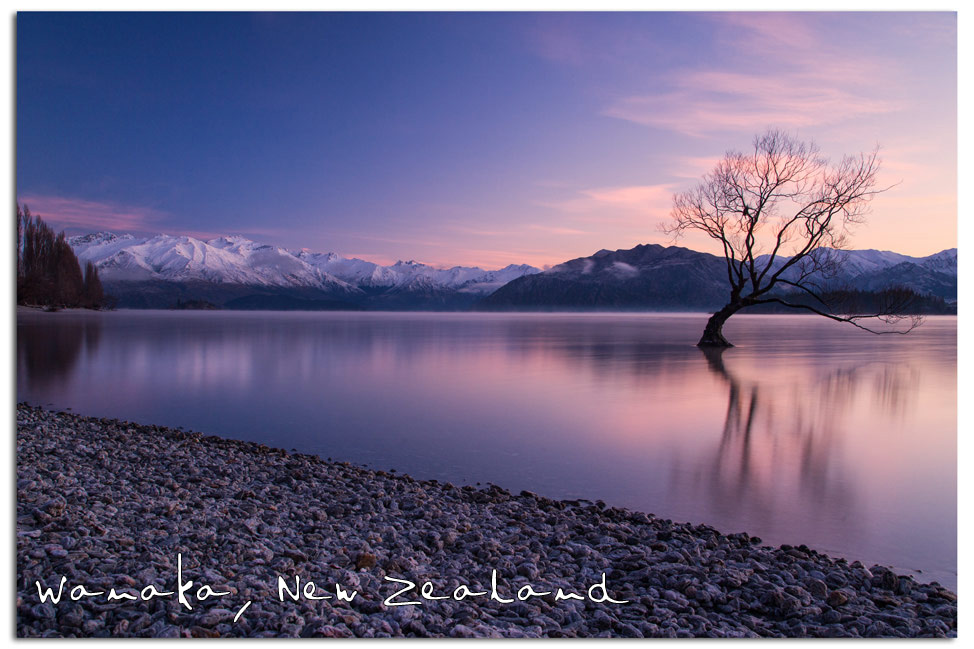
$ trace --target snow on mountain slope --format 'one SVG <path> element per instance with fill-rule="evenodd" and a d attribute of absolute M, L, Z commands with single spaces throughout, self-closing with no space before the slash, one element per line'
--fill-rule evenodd
<path fill-rule="evenodd" d="M 303 251 L 291 252 L 295 257 L 322 271 L 342 279 L 352 284 L 367 287 L 380 287 L 393 286 L 398 283 L 398 275 L 390 269 L 371 262 L 354 258 L 344 258 L 332 252 L 326 253 Z"/>
<path fill-rule="evenodd" d="M 541 272 L 541 270 L 526 264 L 517 265 L 511 264 L 501 269 L 493 271 L 486 271 L 481 277 L 471 280 L 458 289 L 465 292 L 474 292 L 487 294 L 494 291 L 513 280 L 523 276 L 537 274 Z"/>
<path fill-rule="evenodd" d="M 346 293 L 361 293 L 363 288 L 437 288 L 476 293 L 487 293 L 522 275 L 540 272 L 537 268 L 526 265 L 514 265 L 492 271 L 460 266 L 447 269 L 439 269 L 414 261 L 400 261 L 391 266 L 382 266 L 365 260 L 344 258 L 334 253 L 319 253 L 302 250 L 297 252 L 256 242 L 237 236 L 225 236 L 205 241 L 186 236 L 161 235 L 142 237 L 104 232 L 69 238 L 69 242 L 82 262 L 92 261 L 106 281 L 131 281 L 150 280 L 185 281 L 194 280 L 218 283 L 294 287 L 311 287 Z"/>
<path fill-rule="evenodd" d="M 848 251 L 844 250 L 836 251 L 839 255 L 846 272 L 861 273 L 884 269 L 905 262 L 916 262 L 915 258 L 889 251 L 865 250 Z"/>
<path fill-rule="evenodd" d="M 956 275 L 958 271 L 957 248 L 951 248 L 919 260 L 921 266 L 929 270 L 939 272 Z"/>
<path fill-rule="evenodd" d="M 287 250 L 257 243 L 241 237 L 225 237 L 204 241 L 186 236 L 157 235 L 152 237 L 100 233 L 68 239 L 82 263 L 92 261 L 105 281 L 135 281 L 152 279 L 174 281 L 197 281 L 268 286 L 291 286 L 312 287 L 347 293 L 359 293 L 360 289 L 320 271 L 290 254 Z"/>
<path fill-rule="evenodd" d="M 239 236 L 224 236 L 205 241 L 187 236 L 158 235 L 152 236 L 119 235 L 103 232 L 70 238 L 69 242 L 82 262 L 93 261 L 104 280 L 111 282 L 157 280 L 180 282 L 190 281 L 275 287 L 313 288 L 347 296 L 394 291 L 398 294 L 451 292 L 472 297 L 490 294 L 510 282 L 523 276 L 541 273 L 539 269 L 526 265 L 511 265 L 497 271 L 459 266 L 441 269 L 414 261 L 401 261 L 389 266 L 330 253 L 294 251 L 259 243 Z M 949 249 L 928 257 L 918 258 L 887 251 L 867 250 L 821 251 L 840 255 L 842 262 L 839 279 L 848 280 L 865 277 L 882 284 L 882 275 L 905 264 L 914 271 L 897 270 L 898 276 L 924 275 L 926 284 L 944 284 L 944 275 L 957 277 L 957 249 Z M 647 270 L 661 267 L 694 265 L 699 254 L 681 249 L 656 246 L 638 246 L 630 251 L 600 251 L 591 257 L 572 260 L 551 268 L 545 275 L 573 276 L 605 271 L 614 280 L 636 279 Z M 785 263 L 787 258 L 778 258 L 775 266 Z"/>
<path fill-rule="evenodd" d="M 399 261 L 389 267 L 358 259 L 343 258 L 334 253 L 313 253 L 300 250 L 295 256 L 324 272 L 331 274 L 351 284 L 363 287 L 408 289 L 412 287 L 436 287 L 466 292 L 487 293 L 520 276 L 540 272 L 537 268 L 527 265 L 511 265 L 499 270 L 488 271 L 475 267 L 465 267 L 459 266 L 446 269 L 439 269 L 414 261 Z"/>
<path fill-rule="evenodd" d="M 812 253 L 836 255 L 839 263 L 839 276 L 849 278 L 874 273 L 889 269 L 902 263 L 910 263 L 932 270 L 956 274 L 957 254 L 957 249 L 948 249 L 927 257 L 913 257 L 889 251 L 869 250 L 838 250 L 823 248 Z M 790 257 L 780 257 L 775 260 L 774 267 L 779 269 Z M 769 255 L 760 255 L 756 261 L 763 265 Z"/>

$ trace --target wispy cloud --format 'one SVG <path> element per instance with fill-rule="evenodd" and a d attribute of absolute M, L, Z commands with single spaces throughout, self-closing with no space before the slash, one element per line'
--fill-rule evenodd
<path fill-rule="evenodd" d="M 716 156 L 675 156 L 672 160 L 668 168 L 670 175 L 683 179 L 699 179 L 706 173 L 712 171 L 723 158 Z"/>
<path fill-rule="evenodd" d="M 860 55 L 854 56 L 825 42 L 820 31 L 809 22 L 816 18 L 786 14 L 739 13 L 710 15 L 717 29 L 720 47 L 727 54 L 722 64 L 678 69 L 659 78 L 659 91 L 626 94 L 611 102 L 603 111 L 606 116 L 698 137 L 718 132 L 753 131 L 767 127 L 798 128 L 832 124 L 860 117 L 878 115 L 901 110 L 906 106 L 903 100 L 889 97 L 883 81 L 889 78 L 889 62 Z M 751 62 L 743 73 L 741 58 Z"/>
<path fill-rule="evenodd" d="M 28 206 L 33 214 L 40 216 L 47 222 L 62 228 L 77 228 L 95 230 L 124 231 L 154 231 L 158 229 L 166 217 L 166 213 L 150 208 L 61 196 L 32 194 L 19 197 L 20 203 Z"/>
<path fill-rule="evenodd" d="M 490 238 L 501 238 L 515 241 L 526 233 L 541 233 L 561 235 L 589 235 L 591 232 L 575 228 L 537 223 L 517 223 L 503 229 L 485 229 L 457 224 L 449 224 L 444 226 L 444 230 L 470 236 Z"/>
<path fill-rule="evenodd" d="M 217 230 L 186 228 L 173 224 L 173 215 L 165 211 L 141 206 L 126 205 L 114 202 L 89 200 L 83 198 L 41 194 L 27 194 L 18 198 L 20 203 L 29 207 L 31 212 L 56 228 L 70 231 L 104 231 L 146 234 L 159 234 L 180 235 L 206 240 L 230 234 L 243 236 L 256 240 L 265 239 L 276 241 L 289 233 L 282 228 L 239 227 L 228 230 Z"/>
<path fill-rule="evenodd" d="M 640 186 L 627 186 L 585 190 L 581 192 L 596 202 L 631 207 L 638 209 L 651 207 L 661 202 L 668 202 L 672 194 L 672 189 L 670 185 L 642 185 Z"/>
<path fill-rule="evenodd" d="M 525 226 L 527 229 L 548 234 L 563 235 L 573 236 L 577 235 L 592 236 L 592 232 L 575 228 L 571 228 L 559 226 L 553 226 L 541 224 L 532 224 Z"/>
<path fill-rule="evenodd" d="M 644 216 L 668 212 L 672 200 L 673 186 L 668 184 L 654 185 L 618 186 L 579 190 L 569 197 L 559 200 L 538 202 L 537 204 L 551 209 L 583 216 L 589 213 L 603 221 L 608 214 L 618 214 L 629 220 L 633 215 Z"/>
<path fill-rule="evenodd" d="M 823 85 L 815 76 L 798 73 L 774 78 L 740 73 L 708 71 L 688 73 L 678 79 L 674 90 L 659 94 L 624 97 L 606 109 L 605 115 L 645 125 L 697 136 L 726 131 L 754 131 L 770 126 L 797 128 L 829 124 L 853 118 L 892 112 L 903 108 L 899 102 L 869 97 L 834 86 Z"/>
<path fill-rule="evenodd" d="M 448 223 L 443 226 L 443 230 L 457 233 L 468 236 L 497 238 L 495 237 L 510 237 L 514 233 L 509 229 L 486 228 L 459 223 Z"/>

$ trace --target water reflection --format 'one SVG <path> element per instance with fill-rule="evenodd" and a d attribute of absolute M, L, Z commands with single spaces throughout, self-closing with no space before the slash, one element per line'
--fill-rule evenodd
<path fill-rule="evenodd" d="M 858 494 L 848 488 L 849 482 L 843 474 L 847 467 L 835 463 L 841 438 L 837 433 L 842 414 L 848 407 L 861 373 L 858 368 L 838 368 L 814 380 L 811 389 L 796 390 L 794 386 L 767 386 L 756 380 L 743 379 L 729 371 L 724 361 L 725 349 L 700 350 L 711 372 L 727 384 L 727 407 L 723 429 L 709 461 L 700 465 L 700 470 L 689 484 L 679 485 L 683 489 L 692 488 L 693 483 L 703 484 L 712 507 L 723 510 L 748 510 L 750 518 L 759 520 L 768 529 L 779 509 L 776 502 L 783 493 L 798 497 L 807 515 L 819 519 L 822 512 L 852 522 L 848 534 L 854 535 L 859 521 L 848 514 L 858 508 Z"/>
<path fill-rule="evenodd" d="M 934 318 L 908 337 L 872 337 L 802 316 L 740 317 L 727 325 L 739 347 L 721 352 L 702 352 L 694 346 L 701 324 L 700 315 L 531 315 L 119 312 L 102 314 L 23 314 L 18 317 L 18 398 L 93 414 L 195 429 L 458 483 L 489 482 L 565 498 L 581 497 L 757 535 L 772 543 L 801 543 L 854 558 L 919 569 L 949 584 L 956 568 L 956 318 Z"/>
<path fill-rule="evenodd" d="M 54 321 L 21 325 L 17 329 L 17 356 L 18 376 L 25 379 L 30 390 L 40 392 L 56 390 L 57 386 L 69 382 L 80 358 L 84 355 L 90 356 L 96 354 L 102 333 L 101 321 L 97 319 L 83 319 L 66 326 L 60 326 Z M 48 314 L 49 318 L 59 317 L 57 314 Z"/>

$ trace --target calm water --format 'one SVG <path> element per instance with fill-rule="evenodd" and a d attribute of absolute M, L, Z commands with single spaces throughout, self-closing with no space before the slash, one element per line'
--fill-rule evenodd
<path fill-rule="evenodd" d="M 574 315 L 174 312 L 122 311 L 110 313 L 18 313 L 18 400 L 84 413 L 187 428 L 456 483 L 492 482 L 516 491 L 526 489 L 553 497 L 596 499 L 678 520 L 710 524 L 726 532 L 746 531 L 772 543 L 802 544 L 868 564 L 883 563 L 956 588 L 956 317 L 933 317 L 909 336 L 875 336 L 813 316 L 735 316 L 724 330 L 737 347 L 709 357 L 695 347 L 705 315 Z"/>

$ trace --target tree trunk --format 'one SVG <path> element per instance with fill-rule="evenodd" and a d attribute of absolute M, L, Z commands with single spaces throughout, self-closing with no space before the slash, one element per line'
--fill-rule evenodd
<path fill-rule="evenodd" d="M 726 348 L 734 346 L 722 335 L 722 328 L 725 322 L 735 313 L 741 308 L 741 305 L 732 303 L 724 307 L 712 315 L 708 321 L 703 334 L 697 345 L 699 347 L 713 347 Z"/>

